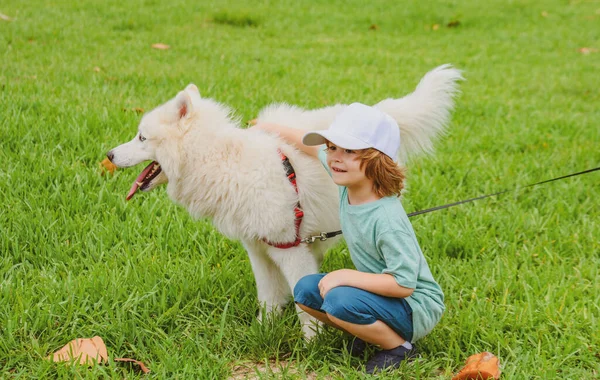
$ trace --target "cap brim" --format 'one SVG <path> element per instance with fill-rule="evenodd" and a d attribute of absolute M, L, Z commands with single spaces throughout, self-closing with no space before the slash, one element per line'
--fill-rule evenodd
<path fill-rule="evenodd" d="M 362 149 L 371 148 L 370 144 L 349 135 L 330 130 L 326 130 L 322 131 L 310 132 L 303 136 L 303 145 L 312 146 L 324 144 L 328 141 L 344 149 Z"/>

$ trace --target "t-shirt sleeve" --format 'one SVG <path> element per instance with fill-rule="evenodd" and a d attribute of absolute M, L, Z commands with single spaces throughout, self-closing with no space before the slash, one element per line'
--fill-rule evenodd
<path fill-rule="evenodd" d="M 412 235 L 396 230 L 393 230 L 382 233 L 377 240 L 378 249 L 382 254 L 386 264 L 386 268 L 381 272 L 392 275 L 400 286 L 412 289 L 416 288 L 418 274 L 421 257 L 417 243 Z"/>
<path fill-rule="evenodd" d="M 331 176 L 331 173 L 329 168 L 327 164 L 327 155 L 326 151 L 327 147 L 326 145 L 323 145 L 318 152 L 318 158 L 321 163 L 324 167 L 329 175 Z"/>

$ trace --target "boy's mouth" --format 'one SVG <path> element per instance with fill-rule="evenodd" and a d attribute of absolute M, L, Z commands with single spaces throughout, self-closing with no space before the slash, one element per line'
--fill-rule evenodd
<path fill-rule="evenodd" d="M 340 173 L 343 173 L 347 171 L 334 167 L 332 167 L 332 171 Z"/>

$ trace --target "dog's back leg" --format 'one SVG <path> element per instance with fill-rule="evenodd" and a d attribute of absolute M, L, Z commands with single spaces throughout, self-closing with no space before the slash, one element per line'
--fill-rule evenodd
<path fill-rule="evenodd" d="M 321 263 L 304 243 L 299 246 L 287 249 L 280 249 L 272 247 L 268 247 L 268 255 L 279 268 L 288 284 L 289 288 L 293 290 L 297 282 L 304 276 L 317 273 Z M 296 306 L 305 339 L 310 340 L 316 333 L 315 329 L 319 323 L 316 319 L 306 313 Z"/>
<path fill-rule="evenodd" d="M 276 312 L 280 312 L 282 308 L 289 300 L 291 295 L 291 291 L 287 282 L 279 268 L 267 254 L 267 248 L 264 243 L 254 241 L 250 242 L 244 241 L 242 242 L 248 253 L 257 287 L 257 295 L 261 310 L 257 318 L 262 321 L 262 308 L 264 307 L 267 313 Z"/>

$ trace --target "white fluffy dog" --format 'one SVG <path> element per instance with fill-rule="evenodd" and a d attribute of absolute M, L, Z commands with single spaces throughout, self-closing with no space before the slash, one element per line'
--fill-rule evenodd
<path fill-rule="evenodd" d="M 133 139 L 109 151 L 107 156 L 117 167 L 130 167 L 147 160 L 153 160 L 137 178 L 126 199 L 131 198 L 137 190 L 148 191 L 168 181 L 167 191 L 171 199 L 183 206 L 195 217 L 209 217 L 218 230 L 229 238 L 241 240 L 248 253 L 256 281 L 259 301 L 269 312 L 280 309 L 288 300 L 295 285 L 301 277 L 318 272 L 324 253 L 338 239 L 331 239 L 310 244 L 302 243 L 292 248 L 282 249 L 264 243 L 287 243 L 296 240 L 294 207 L 299 203 L 305 213 L 298 232 L 302 238 L 340 229 L 338 214 L 338 191 L 319 161 L 305 155 L 276 136 L 259 131 L 242 129 L 229 108 L 211 99 L 202 98 L 196 86 L 191 83 L 173 99 L 145 114 Z M 449 118 L 461 73 L 447 64 L 426 73 L 413 93 L 398 99 L 386 99 L 375 105 L 398 121 L 401 137 L 400 161 L 404 162 L 409 155 L 431 151 L 433 139 L 445 130 Z M 270 105 L 260 113 L 258 120 L 309 130 L 326 129 L 345 105 L 339 105 L 313 110 L 306 110 L 284 104 Z M 287 178 L 278 149 L 287 156 L 297 175 L 298 194 Z M 308 314 L 300 313 L 305 338 L 314 334 Z"/>

